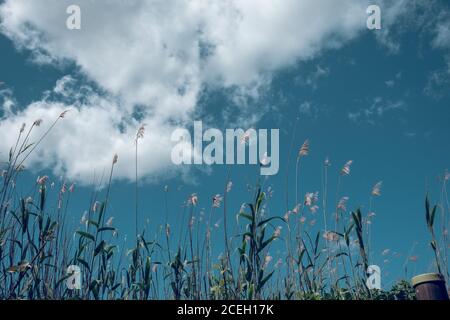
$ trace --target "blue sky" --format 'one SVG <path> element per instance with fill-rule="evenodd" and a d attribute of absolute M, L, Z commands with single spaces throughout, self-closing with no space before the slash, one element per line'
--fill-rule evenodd
<path fill-rule="evenodd" d="M 136 14 L 132 5 L 121 13 L 120 6 L 108 8 L 110 16 L 94 5 L 80 3 L 86 22 L 79 34 L 74 34 L 57 25 L 64 20 L 64 3 L 45 8 L 22 1 L 3 1 L 1 5 L 0 70 L 2 113 L 0 132 L 4 137 L 0 155 L 4 159 L 21 123 L 41 116 L 46 124 L 65 107 L 74 108 L 43 148 L 30 162 L 26 177 L 18 186 L 25 194 L 38 175 L 49 175 L 53 181 L 62 175 L 69 184 L 74 182 L 78 185 L 72 197 L 69 215 L 75 226 L 88 206 L 92 177 L 106 172 L 113 155 L 118 152 L 120 166 L 112 188 L 109 212 L 121 234 L 134 234 L 133 137 L 142 122 L 147 123 L 140 156 L 140 218 L 142 225 L 149 219 L 147 235 L 158 229 L 164 220 L 164 185 L 169 187 L 169 220 L 175 234 L 180 222 L 183 202 L 194 192 L 199 196 L 198 210 L 209 212 L 213 195 L 223 194 L 228 174 L 234 186 L 228 195 L 228 215 L 232 221 L 242 203 L 251 200 L 252 194 L 246 190 L 259 176 L 257 166 L 189 166 L 175 168 L 167 162 L 168 139 L 174 122 L 189 127 L 194 120 L 202 120 L 210 126 L 223 130 L 236 127 L 280 128 L 280 172 L 264 181 L 274 192 L 267 209 L 270 215 L 285 215 L 285 177 L 288 169 L 291 210 L 294 206 L 293 197 L 296 152 L 306 138 L 310 141 L 310 154 L 302 160 L 300 175 L 300 194 L 319 191 L 321 199 L 323 163 L 327 156 L 330 160 L 328 200 L 331 208 L 336 201 L 336 186 L 340 170 L 347 160 L 353 160 L 350 175 L 342 178 L 339 196 L 349 196 L 348 210 L 360 207 L 367 214 L 371 189 L 377 181 L 383 181 L 381 196 L 374 199 L 372 211 L 376 213 L 372 226 L 373 259 L 383 269 L 385 284 L 404 276 L 402 266 L 409 256 L 419 256 L 418 262 L 408 262 L 408 277 L 431 268 L 431 252 L 424 214 L 424 200 L 427 190 L 434 202 L 439 201 L 441 184 L 438 178 L 449 167 L 450 9 L 446 1 L 399 1 L 396 5 L 382 1 L 382 30 L 366 30 L 364 4 L 348 1 L 337 11 L 332 2 L 322 1 L 304 7 L 297 14 L 295 4 L 287 0 L 286 7 L 293 6 L 293 13 L 273 11 L 266 1 L 260 9 L 268 13 L 266 24 L 272 27 L 253 25 L 262 22 L 244 5 L 236 5 L 243 17 L 242 39 L 214 21 L 214 9 L 197 20 L 155 1 L 155 9 L 139 8 L 156 19 L 145 28 L 129 30 L 125 25 Z M 317 14 L 307 27 L 281 22 L 287 19 L 295 20 L 311 14 Z M 203 40 L 218 49 L 209 54 L 193 54 L 200 49 Z M 195 40 L 197 22 L 206 36 L 193 47 L 190 42 Z M 217 243 L 221 243 L 222 217 L 217 211 Z M 265 35 L 253 32 L 259 29 L 267 34 L 268 42 L 252 40 Z M 225 14 L 224 24 L 233 26 L 237 22 Z M 320 209 L 315 230 L 323 228 Z M 104 25 L 95 26 L 95 9 Z M 160 43 L 164 45 L 174 53 L 165 55 Z M 198 8 L 184 8 L 196 16 Z M 177 23 L 167 26 L 171 14 Z M 381 256 L 381 251 L 391 249 L 389 255 Z M 289 151 L 292 138 L 294 148 L 290 156 Z M 115 26 L 109 19 L 119 17 Z M 147 35 L 142 45 L 141 33 Z M 38 34 L 41 42 L 32 41 Z M 177 95 L 175 88 L 186 92 Z"/>

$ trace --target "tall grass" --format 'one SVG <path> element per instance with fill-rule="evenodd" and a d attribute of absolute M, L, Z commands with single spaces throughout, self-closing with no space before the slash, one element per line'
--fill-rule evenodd
<path fill-rule="evenodd" d="M 324 230 L 315 225 L 319 201 L 319 192 L 307 192 L 301 201 L 299 189 L 301 181 L 299 174 L 300 158 L 309 154 L 309 140 L 300 147 L 296 163 L 294 205 L 286 197 L 288 209 L 284 214 L 268 215 L 272 190 L 258 179 L 255 185 L 253 196 L 238 210 L 229 207 L 228 199 L 232 192 L 232 181 L 227 177 L 222 195 L 211 195 L 212 200 L 205 212 L 197 206 L 201 196 L 194 194 L 190 195 L 184 204 L 179 220 L 181 225 L 177 237 L 172 233 L 169 221 L 171 214 L 169 205 L 172 190 L 164 189 L 164 223 L 158 234 L 146 235 L 146 228 L 139 227 L 138 141 L 143 138 L 143 125 L 135 136 L 135 186 L 135 236 L 130 242 L 120 235 L 109 214 L 115 166 L 120 159 L 117 155 L 113 156 L 104 195 L 95 191 L 87 202 L 80 226 L 74 230 L 68 222 L 67 211 L 75 186 L 68 189 L 64 180 L 56 189 L 47 176 L 39 177 L 26 195 L 19 194 L 15 185 L 26 161 L 64 116 L 63 112 L 34 143 L 30 141 L 31 132 L 43 122 L 38 119 L 26 132 L 23 126 L 5 164 L 2 176 L 0 222 L 0 299 L 259 299 L 400 299 L 411 298 L 411 288 L 404 282 L 397 284 L 390 293 L 369 290 L 366 285 L 366 270 L 371 261 L 370 233 L 367 228 L 368 218 L 360 208 L 347 212 L 346 197 L 342 197 L 342 179 L 350 174 L 351 160 L 339 171 L 334 212 L 328 212 L 329 160 L 325 162 L 323 174 L 322 218 Z M 431 246 L 435 255 L 435 267 L 448 278 L 448 216 L 449 208 L 446 188 L 447 172 L 443 182 L 440 204 L 433 206 L 426 200 L 426 222 L 431 235 Z M 70 290 L 65 282 L 73 275 L 66 272 L 69 265 L 79 265 L 82 270 L 82 289 Z M 213 224 L 214 212 L 223 209 L 223 242 L 215 246 L 212 236 L 220 226 Z M 440 212 L 442 228 L 436 230 L 435 217 Z M 218 248 L 223 251 L 216 259 L 212 253 Z M 380 194 L 372 190 L 371 198 Z M 334 229 L 330 225 L 330 218 L 334 219 Z M 50 203 L 56 193 L 56 203 Z M 236 221 L 226 219 L 236 215 Z"/>

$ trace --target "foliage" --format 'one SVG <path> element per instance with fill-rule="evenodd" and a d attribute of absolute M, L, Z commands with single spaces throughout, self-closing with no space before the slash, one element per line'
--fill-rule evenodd
<path fill-rule="evenodd" d="M 210 219 L 213 211 L 220 207 L 222 199 L 219 195 L 214 196 L 209 218 L 201 224 L 196 208 L 197 194 L 191 195 L 183 210 L 189 210 L 187 228 L 180 231 L 180 240 L 175 247 L 170 232 L 170 227 L 166 218 L 165 235 L 145 236 L 146 230 L 138 230 L 138 208 L 136 204 L 136 233 L 131 248 L 126 248 L 124 240 L 108 215 L 110 187 L 118 157 L 114 156 L 111 165 L 108 185 L 104 196 L 94 190 L 78 229 L 73 231 L 67 221 L 67 213 L 73 189 L 62 180 L 58 186 L 49 185 L 48 177 L 40 177 L 25 195 L 18 194 L 16 185 L 25 161 L 64 116 L 63 112 L 36 142 L 30 142 L 31 131 L 42 123 L 37 120 L 26 133 L 25 126 L 21 128 L 16 144 L 12 147 L 2 175 L 3 181 L 0 193 L 0 299 L 177 299 L 291 299 L 314 300 L 330 299 L 347 300 L 351 299 L 404 300 L 415 299 L 414 290 L 407 281 L 399 281 L 388 291 L 369 290 L 366 286 L 366 270 L 371 261 L 368 231 L 369 212 L 365 215 L 359 207 L 346 216 L 344 203 L 336 201 L 334 230 L 314 230 L 305 225 L 305 211 L 310 210 L 315 215 L 315 195 L 308 192 L 304 204 L 298 203 L 283 216 L 266 214 L 272 191 L 257 182 L 252 201 L 245 203 L 237 213 L 236 234 L 228 237 L 226 224 L 224 228 L 224 251 L 217 259 L 213 259 L 211 235 L 214 229 Z M 442 254 L 436 233 L 435 219 L 438 205 L 431 206 L 427 195 L 425 206 L 427 226 L 431 234 L 431 246 L 434 252 L 438 271 L 448 269 L 447 257 Z M 65 284 L 72 275 L 66 272 L 68 265 L 78 265 L 82 270 L 82 289 L 70 290 Z M 282 250 L 281 258 L 273 264 L 270 250 Z M 340 172 L 342 177 L 349 175 L 352 161 L 348 161 Z M 309 143 L 302 146 L 301 157 L 308 155 Z M 225 225 L 227 212 L 225 194 L 223 206 Z M 324 204 L 324 222 L 327 226 L 327 209 Z M 377 183 L 375 195 L 379 196 L 381 183 Z M 224 192 L 229 193 L 230 185 L 228 181 Z M 301 166 L 298 158 L 297 169 Z M 136 196 L 138 187 L 136 180 Z"/>

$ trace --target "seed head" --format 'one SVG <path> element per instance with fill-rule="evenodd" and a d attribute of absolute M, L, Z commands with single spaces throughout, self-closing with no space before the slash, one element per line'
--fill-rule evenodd
<path fill-rule="evenodd" d="M 346 206 L 347 202 L 349 199 L 350 198 L 345 196 L 343 197 L 339 200 L 337 208 L 343 211 L 346 211 Z"/>
<path fill-rule="evenodd" d="M 38 177 L 37 182 L 39 185 L 44 185 L 48 179 L 48 176 L 44 176 L 42 177 Z"/>
<path fill-rule="evenodd" d="M 218 208 L 219 208 L 223 199 L 223 198 L 220 194 L 216 194 L 213 198 L 213 207 Z"/>
<path fill-rule="evenodd" d="M 59 118 L 64 118 L 65 116 L 69 111 L 70 110 L 66 110 L 62 112 L 59 116 Z"/>
<path fill-rule="evenodd" d="M 352 165 L 353 161 L 354 160 L 350 160 L 348 161 L 347 161 L 343 168 L 341 170 L 341 175 L 345 176 L 350 174 L 350 166 Z"/>
<path fill-rule="evenodd" d="M 307 156 L 309 153 L 309 140 L 307 140 L 309 139 L 305 140 L 299 151 L 298 157 Z"/>
<path fill-rule="evenodd" d="M 142 124 L 139 128 L 136 134 L 136 143 L 140 138 L 141 140 L 144 136 L 145 130 L 145 124 Z"/>
<path fill-rule="evenodd" d="M 194 206 L 197 205 L 198 201 L 198 197 L 196 193 L 195 193 L 191 194 L 191 195 L 188 200 L 188 203 L 194 205 Z"/>
<path fill-rule="evenodd" d="M 379 196 L 381 195 L 381 191 L 382 181 L 381 181 L 377 183 L 373 186 L 372 193 L 371 191 L 372 196 Z"/>

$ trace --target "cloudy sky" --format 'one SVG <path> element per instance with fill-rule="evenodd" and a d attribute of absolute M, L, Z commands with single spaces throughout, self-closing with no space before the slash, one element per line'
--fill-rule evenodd
<path fill-rule="evenodd" d="M 170 135 L 176 127 L 190 127 L 195 119 L 222 130 L 235 127 L 280 128 L 280 173 L 265 182 L 275 190 L 271 214 L 284 214 L 285 175 L 293 176 L 294 168 L 288 162 L 305 139 L 310 139 L 311 151 L 303 165 L 300 192 L 321 190 L 323 162 L 327 156 L 332 162 L 329 194 L 333 194 L 340 168 L 348 160 L 354 160 L 351 175 L 345 179 L 340 193 L 349 197 L 349 208 L 361 206 L 367 211 L 370 188 L 378 181 L 383 181 L 382 196 L 375 201 L 374 246 L 380 252 L 387 248 L 404 254 L 398 259 L 395 277 L 402 276 L 397 271 L 409 254 L 423 257 L 424 262 L 411 267 L 421 270 L 429 268 L 427 238 L 423 217 L 423 199 L 427 190 L 439 201 L 439 177 L 449 166 L 450 11 L 447 1 L 284 0 L 172 1 L 0 0 L 0 114 L 0 157 L 6 157 L 21 125 L 41 118 L 44 122 L 34 133 L 34 138 L 42 134 L 62 111 L 71 109 L 26 164 L 30 181 L 43 173 L 78 184 L 80 197 L 89 193 L 94 177 L 101 177 L 109 167 L 114 153 L 119 155 L 115 176 L 114 196 L 119 199 L 133 196 L 130 184 L 134 178 L 134 137 L 139 127 L 145 123 L 145 134 L 139 145 L 141 192 L 147 200 L 141 204 L 143 215 L 157 222 L 163 205 L 159 200 L 166 184 L 173 190 L 173 211 L 177 210 L 188 195 L 196 191 L 207 208 L 213 194 L 222 192 L 228 174 L 233 179 L 235 194 L 230 200 L 238 207 L 246 200 L 246 184 L 254 182 L 258 169 L 251 166 L 231 167 L 173 166 L 170 161 Z M 368 30 L 366 9 L 369 4 L 381 5 L 382 30 Z M 77 3 L 82 11 L 82 30 L 68 30 L 66 8 Z M 118 221 L 127 222 L 126 212 L 134 205 L 117 201 L 113 210 Z M 87 205 L 79 201 L 72 210 L 75 221 Z M 379 264 L 392 258 L 380 257 Z M 290 154 L 291 142 L 295 151 Z"/>

